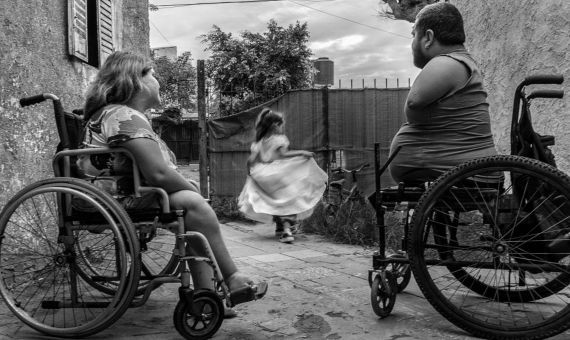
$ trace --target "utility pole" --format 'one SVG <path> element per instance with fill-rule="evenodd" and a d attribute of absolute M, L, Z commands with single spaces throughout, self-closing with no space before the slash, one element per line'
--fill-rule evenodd
<path fill-rule="evenodd" d="M 209 198 L 208 177 L 208 167 L 207 142 L 206 110 L 205 99 L 205 64 L 204 60 L 197 60 L 197 87 L 198 115 L 198 124 L 200 133 L 199 142 L 199 164 L 200 186 L 202 196 L 205 198 Z"/>

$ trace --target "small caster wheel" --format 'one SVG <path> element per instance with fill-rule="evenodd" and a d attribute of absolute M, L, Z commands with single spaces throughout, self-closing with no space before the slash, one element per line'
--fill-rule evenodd
<path fill-rule="evenodd" d="M 397 289 L 396 281 L 393 275 L 390 271 L 386 271 L 381 274 L 376 275 L 373 281 L 371 291 L 371 302 L 374 312 L 381 318 L 387 317 L 391 312 L 395 304 Z"/>
<path fill-rule="evenodd" d="M 409 283 L 411 278 L 411 268 L 409 263 L 390 263 L 390 270 L 395 278 L 397 287 L 397 293 L 403 292 Z M 407 256 L 403 254 L 392 254 L 387 257 L 390 258 L 407 259 Z"/>
<path fill-rule="evenodd" d="M 215 334 L 222 324 L 224 317 L 224 309 L 222 300 L 216 292 L 204 290 L 194 292 L 192 297 L 193 305 L 189 305 L 186 299 L 180 299 L 175 308 L 173 319 L 176 330 L 186 339 L 199 340 L 211 338 Z"/>

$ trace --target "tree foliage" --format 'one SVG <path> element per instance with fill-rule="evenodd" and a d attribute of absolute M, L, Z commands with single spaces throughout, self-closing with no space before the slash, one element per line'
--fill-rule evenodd
<path fill-rule="evenodd" d="M 182 55 L 178 56 L 176 60 L 172 60 L 166 57 L 159 57 L 153 58 L 155 72 L 155 76 L 160 85 L 160 94 L 162 101 L 162 109 L 167 108 L 175 108 L 189 110 L 195 110 L 196 106 L 196 69 L 191 63 L 192 61 L 191 52 L 184 52 Z"/>
<path fill-rule="evenodd" d="M 230 33 L 223 32 L 219 27 L 214 25 L 212 30 L 201 36 L 203 42 L 206 46 L 206 50 L 211 52 L 211 57 L 207 60 L 206 73 L 213 85 L 215 92 L 219 93 L 218 102 L 219 110 L 218 115 L 224 116 L 258 104 L 280 95 L 291 89 L 305 88 L 311 85 L 311 81 L 314 70 L 311 59 L 312 53 L 308 46 L 309 33 L 306 23 L 291 24 L 286 28 L 279 26 L 276 21 L 270 20 L 267 25 L 267 31 L 260 33 L 245 31 L 236 38 Z"/>
<path fill-rule="evenodd" d="M 386 17 L 391 19 L 400 20 L 404 20 L 409 22 L 414 23 L 417 15 L 420 10 L 427 5 L 435 3 L 441 0 L 382 0 L 383 3 L 387 4 L 390 10 L 385 9 L 380 11 L 380 16 Z M 443 0 L 447 2 L 449 0 Z"/>

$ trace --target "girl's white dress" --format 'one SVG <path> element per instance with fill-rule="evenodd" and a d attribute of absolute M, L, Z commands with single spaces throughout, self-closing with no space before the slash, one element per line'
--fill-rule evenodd
<path fill-rule="evenodd" d="M 289 158 L 277 159 L 276 150 L 281 147 L 288 148 L 289 142 L 286 136 L 280 134 L 270 136 L 252 144 L 251 149 L 252 154 L 257 153 L 262 162 L 256 163 L 250 170 L 250 174 L 238 199 L 239 209 L 245 216 L 253 220 L 269 223 L 273 221 L 273 216 L 281 216 L 296 215 L 296 220 L 301 220 L 310 216 L 314 208 L 323 195 L 327 181 L 327 175 L 318 165 L 313 158 L 298 156 Z"/>

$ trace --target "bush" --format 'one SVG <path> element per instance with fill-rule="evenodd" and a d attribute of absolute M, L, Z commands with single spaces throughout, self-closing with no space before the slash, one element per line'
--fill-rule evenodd
<path fill-rule="evenodd" d="M 326 223 L 326 204 L 322 201 L 316 206 L 312 216 L 302 222 L 302 230 L 307 233 L 312 233 L 322 235 L 331 240 L 340 243 L 368 246 L 378 246 L 379 242 L 378 230 L 376 222 L 376 212 L 369 204 L 356 201 L 352 204 L 344 204 L 335 212 L 336 216 L 331 223 Z M 401 242 L 404 231 L 404 212 L 400 211 L 386 212 L 384 218 L 386 229 L 386 243 L 387 249 L 393 251 L 401 249 Z"/>
<path fill-rule="evenodd" d="M 219 196 L 212 196 L 210 203 L 218 218 L 225 218 L 235 220 L 246 220 L 245 218 L 239 210 L 237 201 L 237 197 L 225 196 L 227 197 Z"/>

